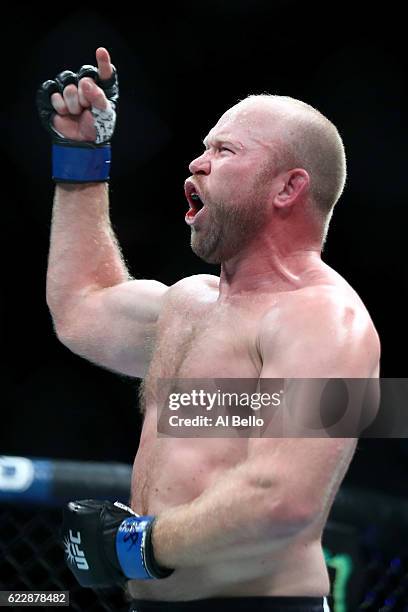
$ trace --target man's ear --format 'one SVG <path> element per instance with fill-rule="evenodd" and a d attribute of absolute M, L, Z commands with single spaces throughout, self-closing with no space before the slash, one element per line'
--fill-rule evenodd
<path fill-rule="evenodd" d="M 298 200 L 304 196 L 309 188 L 310 182 L 310 177 L 306 170 L 299 168 L 292 169 L 283 174 L 280 180 L 280 189 L 274 198 L 273 203 L 277 208 L 285 208 L 293 206 Z"/>

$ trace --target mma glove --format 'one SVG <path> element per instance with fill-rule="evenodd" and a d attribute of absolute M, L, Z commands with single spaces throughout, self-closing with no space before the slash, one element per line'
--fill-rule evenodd
<path fill-rule="evenodd" d="M 82 587 L 99 588 L 122 584 L 129 579 L 159 579 L 168 577 L 174 570 L 159 566 L 155 559 L 151 539 L 152 528 L 155 520 L 155 516 L 141 516 L 136 514 L 128 507 L 118 502 L 91 500 L 69 502 L 63 511 L 63 523 L 62 532 L 66 562 Z"/>
<path fill-rule="evenodd" d="M 116 117 L 116 108 L 119 97 L 119 90 L 117 72 L 114 66 L 112 76 L 106 80 L 100 80 L 96 66 L 85 65 L 76 73 L 66 70 L 57 75 L 54 80 L 46 80 L 37 91 L 36 102 L 42 124 L 52 137 L 52 170 L 53 180 L 58 183 L 71 183 L 104 182 L 109 180 L 111 156 L 110 140 L 114 132 Z M 51 97 L 54 92 L 62 95 L 65 87 L 70 84 L 78 85 L 79 80 L 85 77 L 91 77 L 99 87 L 103 90 L 108 101 L 108 106 L 104 111 L 93 107 L 89 109 L 93 115 L 96 132 L 95 142 L 85 142 L 67 139 L 53 128 L 52 119 L 56 113 L 51 103 Z"/>

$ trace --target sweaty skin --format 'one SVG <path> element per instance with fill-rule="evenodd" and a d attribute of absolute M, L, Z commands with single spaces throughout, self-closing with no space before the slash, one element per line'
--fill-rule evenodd
<path fill-rule="evenodd" d="M 140 514 L 160 514 L 164 511 L 193 501 L 227 477 L 219 492 L 222 502 L 234 513 L 234 505 L 251 503 L 251 495 L 242 489 L 233 505 L 228 501 L 229 489 L 227 482 L 229 471 L 252 460 L 257 464 L 257 457 L 266 458 L 258 472 L 259 480 L 264 478 L 267 495 L 274 496 L 273 482 L 268 482 L 268 476 L 273 477 L 279 461 L 292 461 L 293 485 L 308 477 L 304 464 L 305 458 L 316 454 L 316 461 L 328 441 L 317 439 L 298 440 L 256 439 L 207 439 L 157 438 L 156 423 L 155 385 L 158 378 L 256 378 L 262 375 L 263 363 L 259 348 L 259 338 L 265 320 L 273 313 L 277 333 L 272 332 L 271 343 L 281 329 L 292 325 L 294 313 L 300 317 L 306 301 L 330 291 L 345 303 L 354 304 L 359 317 L 368 320 L 364 307 L 349 286 L 326 266 L 317 264 L 305 275 L 304 286 L 293 290 L 277 292 L 272 290 L 225 299 L 220 298 L 219 279 L 210 276 L 194 277 L 180 282 L 169 291 L 157 325 L 157 340 L 145 382 L 145 419 L 139 448 L 134 464 L 132 487 L 132 508 Z M 319 596 L 329 594 L 329 581 L 321 546 L 321 536 L 334 496 L 350 462 L 355 448 L 355 440 L 338 440 L 324 460 L 331 459 L 330 481 L 323 480 L 322 499 L 312 520 L 300 521 L 300 525 L 281 533 L 265 530 L 265 535 L 274 534 L 266 542 L 257 538 L 245 542 L 245 547 L 234 544 L 227 558 L 209 562 L 205 553 L 193 568 L 181 568 L 172 576 L 161 583 L 131 583 L 130 592 L 134 598 L 176 599 L 218 596 L 280 595 Z M 280 377 L 282 354 L 279 350 L 269 365 L 273 374 Z M 246 519 L 258 521 L 257 509 L 252 507 Z M 219 516 L 219 525 L 223 526 L 226 516 Z M 207 520 L 204 512 L 196 520 Z M 285 306 L 290 301 L 290 315 Z M 305 350 L 304 359 L 309 360 L 309 354 Z M 218 501 L 213 499 L 208 510 Z"/>
<path fill-rule="evenodd" d="M 158 515 L 152 541 L 158 562 L 176 571 L 165 580 L 131 581 L 128 587 L 131 597 L 174 601 L 219 596 L 321 596 L 329 594 L 330 585 L 321 545 L 322 532 L 334 498 L 356 448 L 355 438 L 218 438 L 210 439 L 158 438 L 156 422 L 158 378 L 378 378 L 380 349 L 376 331 L 364 304 L 348 283 L 320 259 L 321 237 L 316 220 L 305 212 L 309 176 L 301 168 L 266 179 L 269 133 L 266 139 L 265 108 L 234 109 L 225 114 L 209 134 L 204 154 L 191 163 L 187 190 L 194 186 L 205 203 L 205 210 L 192 223 L 192 249 L 206 260 L 221 264 L 221 276 L 201 275 L 186 278 L 169 287 L 155 281 L 130 279 L 110 225 L 108 188 L 105 184 L 56 185 L 47 280 L 47 298 L 59 339 L 74 352 L 108 369 L 144 379 L 140 405 L 144 415 L 143 429 L 133 468 L 131 506 L 136 513 Z M 102 110 L 107 106 L 102 91 L 88 78 L 78 88 L 69 84 L 63 95 L 53 94 L 56 130 L 83 141 L 94 138 L 88 107 L 93 104 Z M 103 47 L 96 52 L 99 74 L 110 77 L 110 56 Z"/>

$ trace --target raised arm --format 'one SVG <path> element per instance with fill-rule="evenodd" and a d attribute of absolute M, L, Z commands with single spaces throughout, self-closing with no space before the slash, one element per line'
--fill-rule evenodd
<path fill-rule="evenodd" d="M 118 97 L 117 75 L 106 49 L 100 48 L 96 50 L 97 70 L 85 65 L 77 75 L 64 70 L 55 80 L 44 83 L 38 97 L 41 119 L 53 136 L 53 172 L 56 183 L 47 278 L 47 300 L 58 337 L 72 351 L 107 368 L 132 376 L 143 377 L 149 360 L 156 323 L 167 287 L 156 281 L 131 279 L 123 259 L 110 222 L 109 212 L 108 171 L 110 159 L 110 141 L 115 123 L 115 108 Z"/>

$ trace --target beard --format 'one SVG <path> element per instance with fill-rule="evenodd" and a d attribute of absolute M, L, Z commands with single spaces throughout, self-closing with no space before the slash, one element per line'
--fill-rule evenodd
<path fill-rule="evenodd" d="M 258 235 L 265 222 L 267 214 L 267 208 L 264 203 L 266 195 L 257 181 L 250 193 L 245 197 L 240 196 L 239 201 L 227 201 L 221 198 L 217 202 L 205 197 L 205 201 L 208 208 L 204 226 L 199 229 L 191 228 L 191 247 L 194 253 L 206 262 L 213 264 L 220 264 L 232 258 L 248 246 Z"/>

